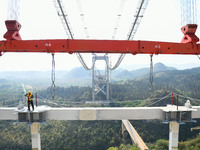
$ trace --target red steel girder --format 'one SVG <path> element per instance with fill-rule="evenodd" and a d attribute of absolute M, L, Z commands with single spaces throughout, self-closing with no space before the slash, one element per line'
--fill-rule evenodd
<path fill-rule="evenodd" d="M 41 52 L 48 53 L 69 53 L 71 54 L 76 52 L 81 53 L 130 53 L 135 55 L 136 54 L 188 54 L 193 55 L 200 54 L 200 44 L 192 43 L 176 43 L 168 42 L 146 41 L 137 41 L 115 40 L 82 40 L 62 39 L 58 39 L 54 40 L 14 40 L 0 41 L 0 53 L 5 52 L 34 52 L 43 53 Z"/>

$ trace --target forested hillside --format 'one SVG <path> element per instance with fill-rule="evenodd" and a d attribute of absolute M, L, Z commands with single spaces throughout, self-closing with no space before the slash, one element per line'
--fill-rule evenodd
<path fill-rule="evenodd" d="M 155 98 L 156 97 L 161 97 L 165 96 L 171 92 L 174 92 L 181 95 L 186 95 L 186 96 L 198 99 L 200 96 L 200 75 L 199 77 L 200 72 L 200 68 L 192 68 L 194 69 L 182 70 L 173 70 L 161 71 L 154 73 L 153 87 L 153 91 L 154 92 L 150 93 L 150 83 L 148 74 L 141 76 L 135 79 L 129 79 L 117 82 L 110 85 L 111 89 L 110 91 L 111 95 L 111 100 L 114 102 L 132 101 L 137 100 L 147 100 L 150 96 Z M 91 101 L 92 97 L 91 92 L 92 91 L 91 87 L 87 87 L 71 86 L 72 87 L 65 88 L 61 87 L 57 87 L 56 92 L 56 96 L 57 100 L 62 101 L 76 101 L 78 102 Z M 50 88 L 37 92 L 42 96 L 48 99 L 51 99 L 51 90 Z M 166 105 L 168 101 L 166 99 L 166 103 L 160 103 L 157 105 Z M 194 104 L 199 104 L 194 101 L 191 102 Z M 180 105 L 184 103 L 180 100 Z"/>
<path fill-rule="evenodd" d="M 105 150 L 107 149 L 112 150 L 129 150 L 134 147 L 134 150 L 139 150 L 134 146 L 129 146 L 133 144 L 132 143 L 130 138 L 127 133 L 122 135 L 121 130 L 121 121 L 51 121 L 46 124 L 41 124 L 41 128 L 40 132 L 41 136 L 41 141 L 42 149 L 57 150 L 75 150 L 79 149 L 84 150 Z M 14 124 L 10 121 L 0 121 L 0 149 L 4 150 L 8 149 L 23 150 L 31 149 L 31 142 L 30 125 L 26 124 Z M 168 142 L 169 130 L 168 132 L 169 124 L 163 124 L 158 121 L 130 121 L 151 150 L 168 150 Z M 180 126 L 179 143 L 180 150 L 196 150 L 200 149 L 198 131 L 190 132 L 190 127 L 200 125 L 199 119 L 197 124 L 188 123 Z M 182 142 L 186 140 L 189 141 Z"/>
<path fill-rule="evenodd" d="M 121 130 L 121 121 L 51 121 L 46 124 L 41 126 L 41 131 L 42 149 L 64 149 L 71 150 L 75 149 L 92 150 L 92 149 L 99 150 L 109 149 L 110 150 L 129 150 L 127 149 L 138 150 L 135 146 L 132 145 L 129 135 L 122 135 Z M 139 77 L 116 82 L 112 84 L 111 91 L 112 102 L 109 107 L 126 107 L 145 106 L 155 101 L 148 99 L 151 98 L 163 97 L 172 92 L 194 98 L 199 99 L 200 95 L 199 91 L 200 87 L 200 68 L 196 68 L 185 70 L 178 70 L 171 68 L 166 70 L 161 70 L 154 73 L 153 91 L 151 96 L 150 89 L 149 74 L 143 74 Z M 0 149 L 16 149 L 20 150 L 31 149 L 31 143 L 30 126 L 25 124 L 14 124 L 10 121 L 0 121 Z M 168 144 L 169 128 L 168 124 L 164 124 L 157 120 L 152 121 L 131 121 L 131 122 L 145 142 L 146 142 L 150 149 L 155 150 L 163 150 L 168 149 Z M 56 96 L 54 101 L 58 104 L 72 103 L 66 106 L 74 107 L 95 106 L 108 107 L 102 104 L 98 105 L 84 104 L 85 101 L 91 101 L 92 98 L 91 93 L 91 86 L 78 86 L 62 87 L 56 86 Z M 199 131 L 197 130 L 191 132 L 190 128 L 196 126 L 200 126 L 200 120 L 197 120 L 197 123 L 187 123 L 184 125 L 180 125 L 179 149 L 181 150 L 200 149 L 200 143 L 199 145 L 200 138 L 198 135 Z M 0 103 L 3 107 L 6 99 L 19 99 L 17 102 L 24 97 L 24 93 L 21 82 L 8 80 L 9 79 L 0 79 Z M 43 104 L 40 101 L 40 97 L 51 100 L 51 88 L 40 90 L 35 89 L 30 83 L 26 85 L 27 90 L 30 89 L 38 93 L 39 104 Z M 164 106 L 170 102 L 171 98 L 169 98 L 154 104 L 151 106 Z M 186 99 L 180 98 L 180 105 L 184 105 Z M 192 104 L 199 105 L 199 101 L 191 101 Z M 13 101 L 10 102 L 12 105 Z"/>

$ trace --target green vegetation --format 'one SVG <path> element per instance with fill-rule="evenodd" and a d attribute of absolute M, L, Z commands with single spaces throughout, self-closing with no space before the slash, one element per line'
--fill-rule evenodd
<path fill-rule="evenodd" d="M 43 125 L 41 123 L 41 129 L 40 131 L 41 135 L 41 139 L 42 149 L 46 149 L 53 150 L 55 149 L 60 150 L 75 150 L 80 149 L 85 150 L 89 150 L 93 149 L 98 150 L 107 150 L 105 149 L 114 150 L 139 150 L 136 146 L 132 145 L 132 143 L 128 134 L 122 135 L 121 130 L 121 121 L 51 121 Z M 30 125 L 26 124 L 14 124 L 10 121 L 0 121 L 0 142 L 0 149 L 9 149 L 22 150 L 31 149 L 31 144 Z M 163 150 L 168 149 L 168 125 L 164 124 L 161 124 L 157 121 L 150 122 L 148 121 L 133 121 L 132 123 L 138 132 L 142 137 L 147 144 L 150 150 Z M 200 136 L 196 136 L 197 132 L 193 133 L 194 138 L 190 140 L 184 142 L 180 139 L 179 146 L 179 150 L 198 150 L 200 145 Z M 180 129 L 180 138 L 183 136 L 181 133 L 188 128 L 183 125 Z M 188 138 L 188 136 L 184 138 Z M 165 137 L 165 139 L 161 138 Z"/>
<path fill-rule="evenodd" d="M 129 135 L 122 135 L 121 130 L 121 121 L 50 121 L 45 125 L 41 125 L 41 135 L 42 149 L 64 149 L 69 150 L 78 149 L 89 150 L 93 149 L 98 150 L 138 150 L 137 146 L 132 145 Z M 164 71 L 154 73 L 154 91 L 151 98 L 156 98 L 165 96 L 172 91 L 176 93 L 198 99 L 200 95 L 199 91 L 200 87 L 200 68 L 193 68 L 195 69 L 181 71 L 177 70 Z M 150 84 L 148 75 L 144 75 L 137 78 L 120 81 L 112 84 L 112 102 L 109 107 L 132 107 L 145 106 L 155 101 L 148 99 L 151 94 L 149 91 Z M 30 126 L 25 124 L 14 124 L 10 121 L 0 121 L 0 149 L 17 149 L 21 150 L 26 149 L 31 149 L 31 143 Z M 130 121 L 151 150 L 163 150 L 168 149 L 169 126 L 157 120 L 152 120 L 148 121 Z M 58 104 L 66 104 L 63 106 L 78 107 L 98 107 L 108 107 L 103 104 L 84 104 L 85 101 L 91 101 L 92 97 L 91 92 L 91 87 L 87 86 L 78 86 L 60 87 L 56 86 L 56 95 L 55 102 Z M 7 105 L 12 104 L 15 99 L 14 106 L 16 106 L 19 101 L 23 99 L 24 92 L 21 85 L 21 81 L 13 81 L 4 79 L 0 79 L 0 106 L 4 106 L 6 101 Z M 189 128 L 196 126 L 200 126 L 200 120 L 197 120 L 197 123 L 187 123 L 184 125 L 180 125 L 179 150 L 189 150 L 193 149 L 196 150 L 200 149 L 200 136 L 198 136 L 199 131 L 197 130 L 191 132 Z M 38 96 L 44 97 L 46 99 L 51 99 L 51 89 L 49 88 L 37 91 L 36 85 L 26 80 L 24 84 L 28 85 L 32 88 L 33 92 L 38 92 Z M 151 106 L 165 106 L 170 103 L 171 99 L 169 96 L 168 98 Z M 184 105 L 186 99 L 180 98 L 179 101 L 179 105 Z M 192 105 L 199 105 L 199 102 L 191 101 Z M 38 104 L 42 104 L 41 100 Z M 6 100 L 12 100 L 9 102 Z"/>
<path fill-rule="evenodd" d="M 121 127 L 121 121 L 50 121 L 45 125 L 41 125 L 41 139 L 42 149 L 63 150 L 61 149 L 75 150 L 80 149 L 89 150 L 93 149 L 98 150 L 106 149 L 113 146 L 118 145 L 122 142 Z M 21 124 L 13 125 L 12 122 L 4 121 L 0 121 L 0 127 L 3 132 L 0 132 L 0 140 L 5 142 L 0 142 L 0 149 L 20 149 L 18 150 L 26 149 L 30 149 L 31 144 L 30 125 Z"/>

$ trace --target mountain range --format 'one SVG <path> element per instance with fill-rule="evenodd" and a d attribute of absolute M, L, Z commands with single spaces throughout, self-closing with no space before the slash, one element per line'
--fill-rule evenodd
<path fill-rule="evenodd" d="M 51 71 L 7 71 L 5 72 L 0 72 L 0 78 L 14 80 L 18 79 L 19 80 L 47 80 L 51 79 Z M 60 80 L 65 79 L 91 79 L 92 77 L 92 71 L 85 70 L 83 67 L 82 67 L 73 68 L 73 69 L 69 71 L 62 70 L 64 71 L 56 71 L 56 78 Z M 112 71 L 111 75 L 112 79 L 126 79 L 137 78 L 137 77 L 145 75 L 149 73 L 149 68 L 140 68 L 142 69 L 138 69 L 130 71 L 123 69 L 119 69 Z M 154 73 L 162 71 L 173 70 L 177 70 L 176 68 L 165 66 L 164 64 L 160 63 L 156 63 L 153 67 L 153 69 Z M 103 70 L 99 70 L 99 72 L 103 74 Z"/>

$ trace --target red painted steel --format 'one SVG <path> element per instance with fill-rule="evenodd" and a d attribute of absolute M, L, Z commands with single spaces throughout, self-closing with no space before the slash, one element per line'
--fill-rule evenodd
<path fill-rule="evenodd" d="M 8 31 L 4 34 L 4 38 L 8 40 L 22 40 L 20 34 L 19 35 L 19 31 L 21 28 L 21 24 L 19 23 L 15 20 L 6 20 L 5 22 L 7 30 Z"/>
<path fill-rule="evenodd" d="M 196 43 L 200 40 L 199 39 L 195 34 L 197 28 L 197 24 L 187 24 L 187 25 L 181 28 L 182 33 L 183 31 L 184 36 L 181 41 L 181 43 Z"/>
<path fill-rule="evenodd" d="M 183 33 L 185 38 L 183 38 L 182 43 L 159 42 L 153 41 L 138 41 L 116 40 L 74 40 L 70 39 L 46 40 L 21 40 L 19 33 L 21 26 L 16 20 L 7 20 L 5 22 L 8 30 L 4 36 L 8 40 L 4 41 L 0 41 L 0 57 L 3 52 L 37 52 L 42 53 L 40 52 L 49 53 L 69 53 L 71 54 L 76 52 L 81 53 L 121 53 L 142 54 L 200 54 L 200 45 L 196 43 L 198 39 L 195 34 L 198 25 L 193 24 L 189 24 L 182 28 Z"/>
<path fill-rule="evenodd" d="M 168 42 L 146 41 L 136 41 L 114 40 L 77 40 L 65 39 L 62 39 L 58 40 L 14 40 L 0 41 L 0 53 L 5 52 L 37 52 L 42 53 L 40 52 L 49 53 L 69 53 L 71 54 L 76 52 L 83 53 L 130 53 L 135 55 L 136 54 L 189 54 L 193 55 L 200 54 L 200 44 L 192 43 L 174 43 Z"/>

